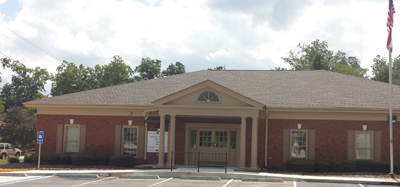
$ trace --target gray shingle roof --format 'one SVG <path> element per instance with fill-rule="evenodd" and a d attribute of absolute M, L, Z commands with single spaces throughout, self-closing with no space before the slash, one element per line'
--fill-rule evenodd
<path fill-rule="evenodd" d="M 70 104 L 118 104 L 141 105 L 152 105 L 151 102 L 166 96 L 177 92 L 206 80 L 210 80 L 247 97 L 266 105 L 267 107 L 288 108 L 352 108 L 381 109 L 388 108 L 388 84 L 384 83 L 322 70 L 298 71 L 282 71 L 256 70 L 252 71 L 244 70 L 237 70 L 215 71 L 204 70 L 150 80 L 131 83 L 58 96 L 27 102 L 28 103 L 44 103 L 55 104 L 59 103 Z M 393 85 L 393 108 L 400 109 L 400 86 Z"/>

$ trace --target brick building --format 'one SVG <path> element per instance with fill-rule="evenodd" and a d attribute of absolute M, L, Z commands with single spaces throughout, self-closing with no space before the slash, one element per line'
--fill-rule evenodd
<path fill-rule="evenodd" d="M 211 71 L 206 70 L 195 72 L 68 94 L 27 102 L 24 106 L 37 108 L 37 131 L 44 131 L 45 135 L 42 151 L 55 153 L 72 152 L 112 152 L 118 154 L 133 154 L 139 163 L 157 164 L 158 168 L 171 165 L 170 159 L 174 157 L 173 165 L 183 165 L 191 159 L 179 152 L 220 152 L 227 153 L 228 165 L 240 169 L 255 170 L 265 167 L 285 167 L 285 162 L 294 158 L 326 161 L 363 159 L 377 161 L 389 161 L 388 88 L 389 84 L 321 70 L 315 71 Z M 393 115 L 400 113 L 400 86 L 393 86 Z M 400 146 L 400 136 L 394 136 L 394 160 L 399 162 Z M 157 135 L 160 141 L 156 150 L 151 148 L 152 140 L 151 135 Z M 393 128 L 395 135 L 400 133 L 400 128 L 395 124 Z M 178 153 L 171 157 L 172 150 Z"/>

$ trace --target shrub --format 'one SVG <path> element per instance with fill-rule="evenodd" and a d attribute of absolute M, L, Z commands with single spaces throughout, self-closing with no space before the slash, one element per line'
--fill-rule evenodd
<path fill-rule="evenodd" d="M 75 154 L 76 153 L 62 153 L 61 155 L 60 153 L 59 160 L 60 164 L 72 164 L 72 160 L 71 156 Z"/>
<path fill-rule="evenodd" d="M 374 168 L 375 162 L 368 160 L 357 160 L 356 163 L 357 171 L 369 172 L 373 172 L 374 170 Z"/>
<path fill-rule="evenodd" d="M 323 161 L 315 161 L 315 165 L 314 166 L 315 172 L 326 172 L 331 171 L 331 164 Z"/>
<path fill-rule="evenodd" d="M 95 154 L 96 160 L 96 164 L 101 165 L 108 165 L 110 160 L 110 157 L 114 154 L 112 153 L 97 153 Z"/>
<path fill-rule="evenodd" d="M 294 159 L 287 162 L 287 169 L 291 171 L 309 172 L 314 172 L 314 162 L 310 160 L 306 160 Z"/>
<path fill-rule="evenodd" d="M 9 155 L 8 157 L 7 155 L 7 161 L 10 163 L 19 163 L 20 162 L 19 159 L 18 159 L 14 156 L 13 155 Z"/>
<path fill-rule="evenodd" d="M 388 173 L 390 172 L 390 163 L 386 162 L 376 162 L 374 166 L 374 170 L 375 172 Z"/>
<path fill-rule="evenodd" d="M 355 162 L 354 161 L 350 161 L 346 160 L 347 161 L 337 161 L 332 163 L 332 171 L 339 172 L 352 172 L 356 171 L 357 167 Z"/>
<path fill-rule="evenodd" d="M 130 155 L 114 155 L 110 157 L 110 159 L 109 164 L 115 166 L 132 167 L 134 167 L 134 157 Z"/>
<path fill-rule="evenodd" d="M 48 165 L 54 165 L 59 163 L 59 155 L 51 153 L 42 153 L 41 156 L 40 161 L 41 163 L 39 164 Z M 33 157 L 33 161 L 36 165 L 38 162 L 38 156 L 36 153 Z"/>
<path fill-rule="evenodd" d="M 33 161 L 33 157 L 34 153 L 30 152 L 25 152 L 24 155 L 24 162 L 27 163 L 32 163 Z"/>
<path fill-rule="evenodd" d="M 95 165 L 96 163 L 96 157 L 92 154 L 88 154 L 82 153 L 84 154 L 75 154 L 71 155 L 71 160 L 73 165 Z"/>

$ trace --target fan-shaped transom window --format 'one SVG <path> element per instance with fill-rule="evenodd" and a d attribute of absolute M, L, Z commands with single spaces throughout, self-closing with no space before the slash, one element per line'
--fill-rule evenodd
<path fill-rule="evenodd" d="M 219 102 L 219 98 L 215 92 L 210 91 L 206 91 L 202 93 L 201 92 L 200 96 L 199 96 L 197 101 L 215 102 Z"/>

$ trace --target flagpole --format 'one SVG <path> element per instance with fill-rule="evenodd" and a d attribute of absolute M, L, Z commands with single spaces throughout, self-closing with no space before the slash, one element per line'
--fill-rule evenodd
<path fill-rule="evenodd" d="M 389 114 L 390 134 L 390 175 L 393 179 L 394 176 L 393 167 L 393 125 L 392 108 L 392 58 L 391 49 L 389 49 Z"/>

